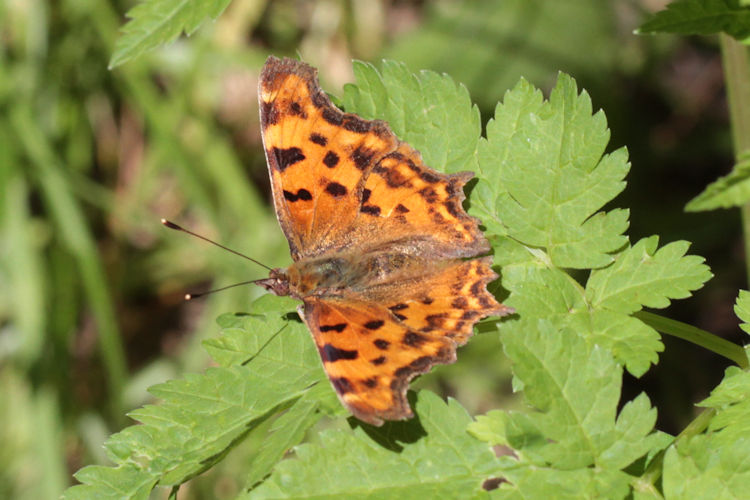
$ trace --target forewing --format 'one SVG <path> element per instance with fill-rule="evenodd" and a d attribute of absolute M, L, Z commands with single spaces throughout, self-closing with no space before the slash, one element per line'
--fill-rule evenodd
<path fill-rule="evenodd" d="M 336 229 L 352 227 L 356 218 L 361 201 L 363 176 L 383 157 L 397 149 L 397 140 L 384 122 L 364 120 L 352 114 L 345 114 L 335 107 L 318 85 L 315 69 L 299 61 L 270 57 L 262 71 L 259 86 L 259 95 L 262 133 L 277 215 L 288 241 L 294 259 L 317 255 L 332 244 L 341 244 L 330 239 L 329 233 L 337 233 Z"/>
<path fill-rule="evenodd" d="M 259 88 L 262 132 L 277 216 L 289 243 L 294 260 L 334 253 L 348 247 L 364 251 L 394 240 L 413 242 L 413 249 L 432 258 L 469 257 L 486 252 L 490 249 L 478 226 L 478 220 L 467 215 L 461 205 L 464 198 L 463 187 L 473 174 L 466 172 L 450 175 L 442 174 L 423 164 L 420 154 L 406 143 L 399 142 L 385 122 L 364 120 L 355 115 L 342 112 L 332 104 L 317 82 L 316 70 L 299 61 L 270 57 L 262 71 Z"/>
<path fill-rule="evenodd" d="M 397 150 L 387 155 L 376 164 L 364 182 L 358 225 L 352 228 L 349 237 L 354 240 L 367 240 L 370 234 L 382 235 L 386 238 L 398 238 L 413 242 L 414 246 L 421 246 L 420 253 L 432 259 L 476 256 L 489 251 L 490 247 L 479 228 L 479 221 L 465 212 L 462 206 L 464 198 L 463 186 L 474 176 L 470 171 L 451 175 L 440 173 L 423 164 L 420 153 L 405 143 L 400 143 Z"/>

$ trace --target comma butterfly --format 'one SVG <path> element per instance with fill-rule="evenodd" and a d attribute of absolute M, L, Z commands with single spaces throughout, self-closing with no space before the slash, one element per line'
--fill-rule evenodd
<path fill-rule="evenodd" d="M 276 214 L 289 245 L 294 263 L 286 269 L 272 269 L 269 278 L 256 282 L 276 295 L 289 295 L 304 302 L 297 309 L 312 334 L 328 376 L 342 403 L 359 419 L 374 425 L 414 416 L 405 397 L 410 380 L 439 363 L 448 364 L 456 360 L 456 347 L 466 343 L 476 322 L 485 316 L 510 314 L 513 310 L 498 303 L 485 285 L 497 277 L 491 269 L 491 256 L 469 259 L 488 252 L 491 248 L 478 227 L 478 220 L 466 214 L 462 207 L 464 184 L 474 176 L 470 171 L 447 175 L 423 165 L 420 153 L 397 139 L 384 121 L 364 119 L 337 109 L 318 85 L 315 69 L 300 61 L 270 57 L 262 70 L 259 86 L 260 119 Z"/>

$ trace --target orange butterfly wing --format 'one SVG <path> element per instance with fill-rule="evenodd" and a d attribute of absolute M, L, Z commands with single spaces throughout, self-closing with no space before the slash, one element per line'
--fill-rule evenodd
<path fill-rule="evenodd" d="M 380 425 L 383 420 L 410 418 L 412 413 L 406 399 L 408 384 L 414 376 L 428 371 L 432 365 L 453 363 L 456 358 L 456 347 L 467 341 L 478 318 L 492 314 L 507 314 L 510 310 L 498 304 L 486 288 L 486 283 L 497 277 L 490 269 L 491 258 L 452 263 L 412 285 L 398 284 L 372 288 L 361 293 L 347 293 L 341 298 L 329 299 L 306 298 L 304 304 L 304 318 L 315 340 L 326 371 L 341 401 L 358 418 L 374 425 Z"/>
<path fill-rule="evenodd" d="M 368 121 L 336 109 L 318 85 L 315 70 L 302 62 L 270 57 L 262 71 L 259 88 L 263 137 L 276 212 L 296 263 L 315 262 L 316 258 L 364 259 L 387 252 L 382 278 L 367 284 L 329 290 L 322 288 L 302 294 L 285 284 L 281 287 L 267 286 L 273 293 L 294 295 L 305 303 L 301 311 L 318 347 L 325 369 L 342 402 L 360 419 L 378 425 L 384 420 L 407 418 L 412 415 L 405 396 L 411 377 L 429 370 L 433 364 L 455 362 L 455 349 L 470 337 L 475 322 L 486 316 L 507 314 L 513 310 L 499 304 L 485 287 L 495 277 L 489 257 L 468 261 L 459 260 L 485 253 L 491 248 L 478 227 L 478 220 L 467 215 L 462 207 L 464 184 L 474 175 L 469 172 L 447 175 L 423 165 L 419 152 L 397 139 L 383 121 Z M 410 263 L 401 270 L 397 255 Z"/>

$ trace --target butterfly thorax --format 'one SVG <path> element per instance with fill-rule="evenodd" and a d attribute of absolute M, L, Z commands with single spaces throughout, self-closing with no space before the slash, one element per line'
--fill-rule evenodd
<path fill-rule="evenodd" d="M 443 267 L 440 262 L 427 262 L 424 258 L 396 251 L 381 250 L 362 254 L 344 253 L 331 257 L 311 259 L 302 259 L 285 269 L 273 269 L 268 279 L 257 282 L 275 295 L 288 295 L 300 299 L 310 296 L 336 296 L 345 293 L 357 293 L 396 281 L 403 281 L 435 272 Z"/>

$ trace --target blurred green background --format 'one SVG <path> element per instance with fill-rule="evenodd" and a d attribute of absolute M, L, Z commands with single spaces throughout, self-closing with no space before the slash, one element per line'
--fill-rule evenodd
<path fill-rule="evenodd" d="M 612 130 L 611 150 L 626 144 L 633 162 L 628 186 L 615 205 L 631 208 L 631 240 L 658 233 L 664 243 L 684 238 L 693 242 L 692 252 L 705 256 L 717 277 L 693 298 L 674 304 L 665 314 L 740 342 L 732 307 L 738 288 L 746 286 L 738 212 L 684 214 L 683 205 L 733 165 L 718 42 L 712 38 L 638 37 L 631 33 L 647 16 L 667 3 L 660 0 L 509 0 L 505 1 L 235 0 L 216 21 L 162 49 L 110 71 L 107 66 L 118 31 L 134 2 L 110 0 L 5 0 L 0 5 L 0 423 L 0 498 L 56 498 L 83 464 L 106 463 L 101 445 L 108 435 L 129 424 L 125 412 L 151 401 L 146 387 L 205 367 L 211 362 L 199 343 L 219 331 L 213 319 L 224 311 L 242 311 L 262 290 L 244 286 L 186 303 L 182 295 L 265 276 L 265 270 L 195 239 L 162 228 L 158 219 L 166 217 L 275 267 L 289 264 L 288 250 L 269 204 L 269 185 L 260 143 L 256 90 L 258 73 L 268 54 L 296 56 L 319 68 L 324 89 L 340 96 L 342 84 L 351 80 L 351 59 L 404 61 L 412 70 L 429 69 L 445 72 L 466 85 L 487 121 L 499 99 L 522 76 L 547 91 L 559 70 L 572 74 L 606 113 Z M 665 338 L 667 349 L 658 366 L 641 379 L 627 379 L 623 401 L 645 390 L 659 410 L 659 429 L 676 434 L 694 416 L 693 403 L 703 398 L 721 378 L 726 361 L 682 342 Z M 457 397 L 472 413 L 517 405 L 510 391 L 509 371 L 494 334 L 480 335 L 461 351 L 458 364 L 437 369 L 414 384 Z M 254 443 L 246 443 L 214 470 L 182 487 L 180 498 L 228 498 L 235 494 Z"/>

